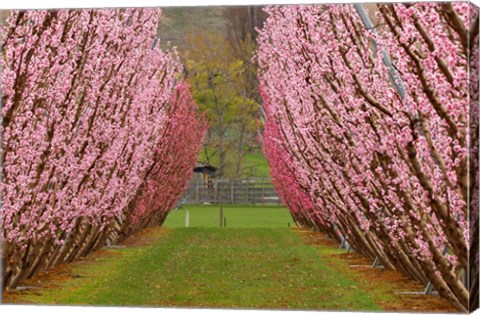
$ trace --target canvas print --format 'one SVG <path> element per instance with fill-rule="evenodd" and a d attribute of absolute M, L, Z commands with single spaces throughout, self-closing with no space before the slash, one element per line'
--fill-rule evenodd
<path fill-rule="evenodd" d="M 27 10 L 1 11 L 1 212 L 2 304 L 117 306 L 287 310 L 467 313 L 479 308 L 478 175 L 479 10 L 470 2 L 413 2 L 336 4 Z"/>

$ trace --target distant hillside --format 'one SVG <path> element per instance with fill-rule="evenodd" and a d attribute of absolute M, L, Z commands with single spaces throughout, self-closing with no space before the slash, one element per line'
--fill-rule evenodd
<path fill-rule="evenodd" d="M 0 10 L 0 24 L 4 24 L 10 13 L 10 10 Z"/>
<path fill-rule="evenodd" d="M 209 6 L 207 7 L 166 7 L 162 8 L 163 16 L 158 31 L 161 41 L 162 48 L 167 47 L 167 42 L 171 42 L 171 46 L 175 46 L 180 49 L 184 48 L 186 36 L 190 30 L 199 29 L 225 32 L 226 28 L 226 23 L 223 14 L 224 7 L 220 6 Z"/>

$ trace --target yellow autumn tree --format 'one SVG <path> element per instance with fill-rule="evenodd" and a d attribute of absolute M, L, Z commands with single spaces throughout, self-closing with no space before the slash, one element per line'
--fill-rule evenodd
<path fill-rule="evenodd" d="M 209 163 L 216 164 L 219 168 L 219 176 L 238 177 L 242 175 L 242 163 L 247 143 L 252 141 L 256 128 L 256 118 L 259 112 L 258 101 L 251 97 L 251 84 L 247 84 L 255 70 L 251 65 L 238 58 L 235 50 L 222 33 L 215 33 L 196 30 L 188 33 L 185 53 L 182 54 L 186 65 L 185 69 L 187 78 L 191 85 L 194 96 L 201 109 L 206 112 L 210 127 L 207 133 L 206 143 L 203 153 L 203 158 Z M 253 52 L 254 44 L 250 41 L 244 41 L 245 49 L 249 49 Z"/>

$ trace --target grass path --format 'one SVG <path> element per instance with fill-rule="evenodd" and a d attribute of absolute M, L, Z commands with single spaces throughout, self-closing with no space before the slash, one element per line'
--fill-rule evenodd
<path fill-rule="evenodd" d="M 106 249 L 92 254 L 86 258 L 41 274 L 23 284 L 24 288 L 7 293 L 4 298 L 5 303 L 84 305 L 230 308 L 339 310 L 441 311 L 446 312 L 454 311 L 445 300 L 438 297 L 418 295 L 398 295 L 403 291 L 421 291 L 423 286 L 394 271 L 370 268 L 371 263 L 358 254 L 338 250 L 338 244 L 319 233 L 298 229 L 288 229 L 292 222 L 289 212 L 283 207 L 225 206 L 224 213 L 228 220 L 228 228 L 218 228 L 218 208 L 214 206 L 191 206 L 186 206 L 190 215 L 190 228 L 184 228 L 186 209 L 173 211 L 168 217 L 164 227 L 149 228 L 130 238 L 123 247 Z"/>
<path fill-rule="evenodd" d="M 319 258 L 317 249 L 304 243 L 295 233 L 286 228 L 204 228 L 174 229 L 164 233 L 165 229 L 158 228 L 148 232 L 151 244 L 144 246 L 134 245 L 119 249 L 110 249 L 107 255 L 99 255 L 87 263 L 76 263 L 71 266 L 69 281 L 61 278 L 50 282 L 48 288 L 29 291 L 16 296 L 17 302 L 44 304 L 117 305 L 142 306 L 164 306 L 249 308 L 316 309 L 382 310 L 370 294 L 361 289 L 356 282 Z"/>

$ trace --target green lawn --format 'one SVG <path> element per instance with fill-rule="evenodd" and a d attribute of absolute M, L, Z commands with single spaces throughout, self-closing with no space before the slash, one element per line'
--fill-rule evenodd
<path fill-rule="evenodd" d="M 243 165 L 245 169 L 251 170 L 251 176 L 256 177 L 270 177 L 270 169 L 267 161 L 265 157 L 262 152 L 259 150 L 253 152 L 247 153 L 244 158 Z"/>
<path fill-rule="evenodd" d="M 72 264 L 71 271 L 77 276 L 69 280 L 59 280 L 47 289 L 21 293 L 17 301 L 26 303 L 49 304 L 147 306 L 162 306 L 248 308 L 347 310 L 381 310 L 372 294 L 335 266 L 322 259 L 321 249 L 306 244 L 293 232 L 286 228 L 204 228 L 177 228 L 165 233 L 163 228 L 156 228 L 149 237 L 155 239 L 151 245 L 140 247 L 136 246 L 109 250 L 110 255 L 101 255 L 94 261 Z"/>
<path fill-rule="evenodd" d="M 294 223 L 287 209 L 282 206 L 264 206 L 242 205 L 223 205 L 223 213 L 227 220 L 227 228 L 243 227 L 248 228 L 263 228 L 288 227 L 289 222 L 294 227 Z M 172 228 L 184 227 L 186 212 L 188 209 L 189 217 L 190 227 L 219 227 L 219 205 L 185 205 L 180 209 L 174 210 L 168 216 L 164 226 Z"/>

